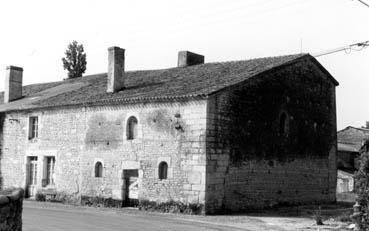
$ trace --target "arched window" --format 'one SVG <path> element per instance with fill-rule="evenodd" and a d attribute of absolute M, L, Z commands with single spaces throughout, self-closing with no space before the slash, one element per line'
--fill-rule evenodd
<path fill-rule="evenodd" d="M 313 125 L 314 132 L 317 132 L 318 128 L 318 125 L 315 121 Z"/>
<path fill-rule="evenodd" d="M 99 161 L 97 163 L 96 161 L 95 168 L 95 177 L 99 177 L 98 178 L 102 177 L 103 167 L 102 163 Z"/>
<path fill-rule="evenodd" d="M 128 140 L 132 140 L 137 138 L 137 126 L 138 122 L 136 118 L 137 117 L 131 116 L 127 121 L 126 133 L 127 139 Z"/>
<path fill-rule="evenodd" d="M 279 134 L 284 136 L 288 135 L 288 117 L 286 113 L 284 112 L 280 115 L 279 126 Z"/>
<path fill-rule="evenodd" d="M 158 173 L 159 175 L 159 179 L 167 179 L 168 165 L 165 161 L 161 162 L 159 165 L 159 169 Z"/>

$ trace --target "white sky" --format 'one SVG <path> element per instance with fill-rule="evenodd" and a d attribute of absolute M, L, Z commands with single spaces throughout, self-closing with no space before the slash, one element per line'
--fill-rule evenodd
<path fill-rule="evenodd" d="M 369 8 L 355 0 L 181 0 L 119 0 L 106 0 L 102 1 L 84 0 L 43 1 L 39 0 L 1 0 L 0 5 L 0 71 L 5 78 L 5 68 L 8 64 L 24 67 L 24 84 L 63 80 L 67 74 L 63 69 L 61 59 L 69 42 L 76 40 L 84 45 L 87 56 L 87 74 L 107 72 L 107 48 L 111 46 L 119 46 L 126 49 L 126 70 L 169 68 L 176 66 L 178 50 L 189 50 L 205 55 L 206 62 L 234 60 L 299 53 L 301 49 L 301 39 L 303 52 L 314 53 L 359 42 L 369 40 Z M 343 52 L 317 58 L 323 65 L 341 84 L 337 89 L 337 112 L 338 128 L 341 129 L 349 125 L 363 126 L 369 118 L 369 48 L 358 52 L 347 53 Z M 0 90 L 4 89 L 4 81 L 0 81 Z"/>

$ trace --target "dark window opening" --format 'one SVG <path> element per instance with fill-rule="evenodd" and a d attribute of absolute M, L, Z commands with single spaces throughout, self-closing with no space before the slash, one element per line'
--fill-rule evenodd
<path fill-rule="evenodd" d="M 95 167 L 95 177 L 99 178 L 102 177 L 103 167 L 101 162 L 96 162 Z"/>
<path fill-rule="evenodd" d="M 167 163 L 163 161 L 163 163 L 162 161 L 159 165 L 159 178 L 160 180 L 164 179 L 168 179 L 167 178 L 168 164 Z"/>
<path fill-rule="evenodd" d="M 127 122 L 127 127 L 126 132 L 127 140 L 132 140 L 137 138 L 137 126 L 138 122 L 136 118 L 133 116 L 129 118 Z"/>
<path fill-rule="evenodd" d="M 315 121 L 313 125 L 314 132 L 317 132 L 318 128 L 318 125 Z"/>
<path fill-rule="evenodd" d="M 286 113 L 284 112 L 280 115 L 279 130 L 279 134 L 284 136 L 288 135 L 288 117 Z"/>

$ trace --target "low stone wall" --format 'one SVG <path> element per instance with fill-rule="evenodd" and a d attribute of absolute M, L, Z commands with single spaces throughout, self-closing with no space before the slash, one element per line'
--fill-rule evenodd
<path fill-rule="evenodd" d="M 20 188 L 10 189 L 0 191 L 0 231 L 22 231 L 22 212 L 23 204 L 24 190 Z"/>

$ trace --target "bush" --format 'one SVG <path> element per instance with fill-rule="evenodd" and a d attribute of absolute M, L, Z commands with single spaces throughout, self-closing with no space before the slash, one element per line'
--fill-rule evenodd
<path fill-rule="evenodd" d="M 369 140 L 367 140 L 364 144 L 363 148 L 362 148 L 360 157 L 359 161 L 360 165 L 359 170 L 356 172 L 354 177 L 355 181 L 355 191 L 357 195 L 357 199 L 361 207 L 361 211 L 363 212 L 362 222 L 363 230 L 365 230 L 369 229 L 369 149 L 368 151 L 369 144 Z"/>
<path fill-rule="evenodd" d="M 103 207 L 113 207 L 117 208 L 122 207 L 122 202 L 121 200 L 117 200 L 110 198 L 96 197 L 82 196 L 81 200 L 81 204 L 86 206 Z"/>
<path fill-rule="evenodd" d="M 153 211 L 157 211 L 167 213 L 174 213 L 195 214 L 201 214 L 203 211 L 203 205 L 198 203 L 194 204 L 186 204 L 181 202 L 177 202 L 172 200 L 167 202 L 158 203 L 153 201 L 144 200 L 140 200 L 139 203 L 138 207 L 140 210 Z"/>
<path fill-rule="evenodd" d="M 344 213 L 343 213 L 339 215 L 336 217 L 335 216 L 335 220 L 343 222 L 350 222 L 352 221 L 351 216 L 351 212 L 346 212 Z"/>
<path fill-rule="evenodd" d="M 323 225 L 323 218 L 321 214 L 321 207 L 319 206 L 318 210 L 314 212 L 314 218 L 316 222 L 316 225 Z"/>
<path fill-rule="evenodd" d="M 37 193 L 36 191 L 35 200 L 38 201 L 46 201 L 46 195 L 44 194 L 40 191 L 38 191 Z"/>

